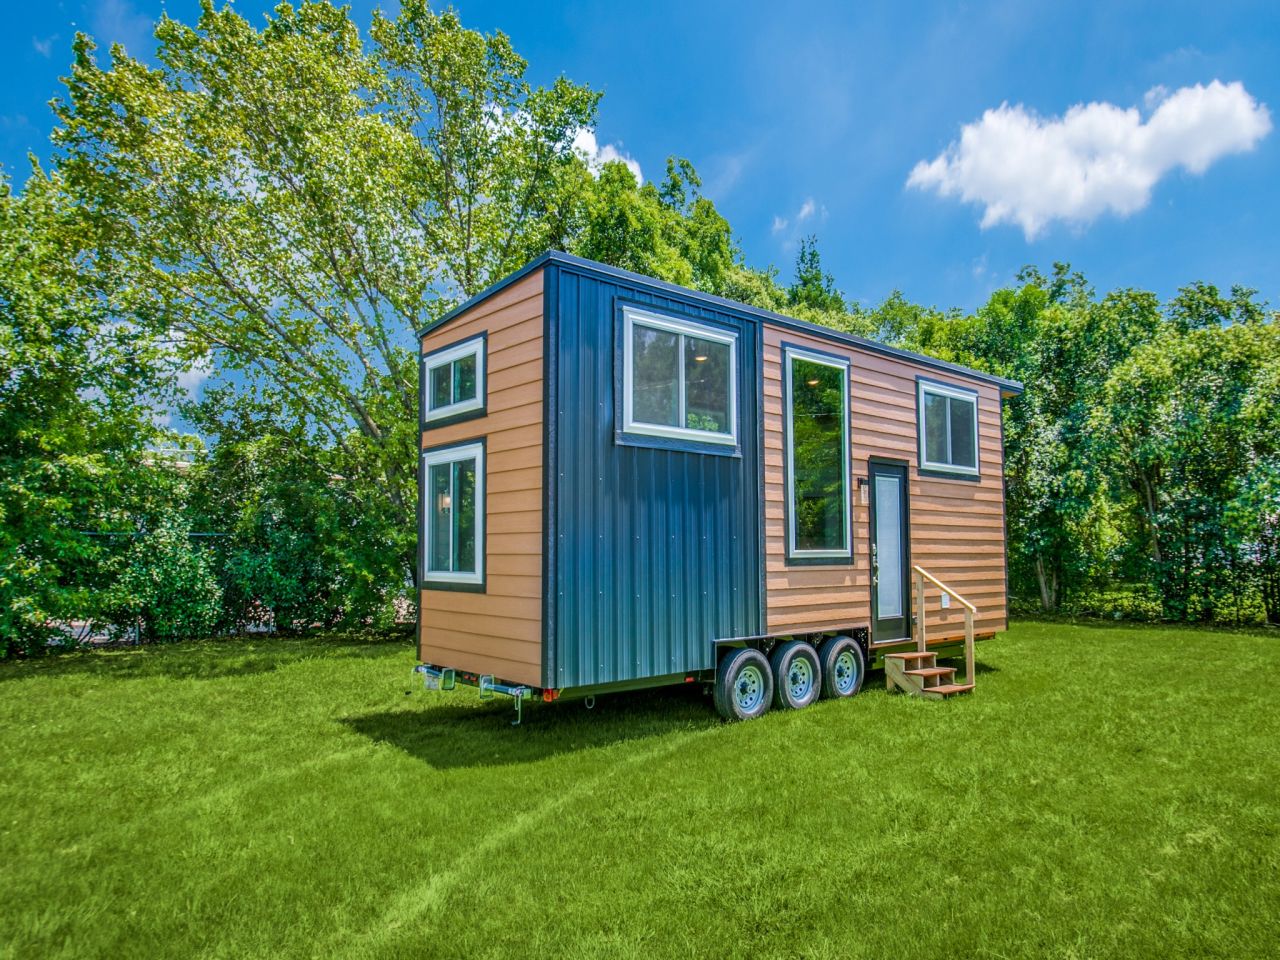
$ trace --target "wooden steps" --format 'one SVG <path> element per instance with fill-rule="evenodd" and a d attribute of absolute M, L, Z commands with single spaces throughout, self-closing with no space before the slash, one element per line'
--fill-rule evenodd
<path fill-rule="evenodd" d="M 927 678 L 939 678 L 943 676 L 954 677 L 954 668 L 931 666 L 928 667 L 919 668 L 904 671 L 907 675 Z"/>
<path fill-rule="evenodd" d="M 899 689 L 908 694 L 929 699 L 942 699 L 972 691 L 975 685 L 971 683 L 955 683 L 955 668 L 937 666 L 935 652 L 913 652 L 885 654 L 885 668 L 886 688 L 891 691 Z"/>
<path fill-rule="evenodd" d="M 948 684 L 941 684 L 935 687 L 930 688 L 928 692 L 936 694 L 944 698 L 949 696 L 971 692 L 974 688 L 974 684 L 963 684 L 952 683 Z"/>

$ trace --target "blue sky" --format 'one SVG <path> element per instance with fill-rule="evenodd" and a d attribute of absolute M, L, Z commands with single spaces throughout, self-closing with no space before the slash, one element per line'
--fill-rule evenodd
<path fill-rule="evenodd" d="M 605 92 L 595 142 L 635 160 L 646 177 L 659 177 L 671 152 L 691 158 L 753 265 L 777 264 L 788 278 L 799 236 L 817 233 L 825 263 L 849 297 L 875 303 L 897 287 L 914 301 L 972 309 L 1026 263 L 1070 262 L 1102 290 L 1122 285 L 1150 288 L 1166 298 L 1191 279 L 1256 287 L 1275 304 L 1280 293 L 1280 4 L 848 3 L 540 3 L 461 0 L 457 5 L 468 27 L 508 32 L 539 83 L 563 73 Z M 145 55 L 151 51 L 148 24 L 163 8 L 156 0 L 58 0 L 9 6 L 0 46 L 7 82 L 0 86 L 0 164 L 22 174 L 27 150 L 48 156 L 49 98 L 57 94 L 77 28 Z M 197 0 L 167 0 L 169 15 L 194 20 Z M 257 22 L 270 3 L 242 0 L 234 6 Z M 356 22 L 367 24 L 370 3 L 355 2 Z"/>

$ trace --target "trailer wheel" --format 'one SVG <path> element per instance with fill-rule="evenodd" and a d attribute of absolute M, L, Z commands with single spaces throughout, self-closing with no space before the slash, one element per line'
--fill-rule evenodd
<path fill-rule="evenodd" d="M 859 692 L 862 686 L 866 670 L 865 654 L 858 643 L 846 636 L 836 636 L 825 641 L 820 648 L 820 659 L 822 667 L 822 697 L 827 698 L 848 698 Z"/>
<path fill-rule="evenodd" d="M 759 717 L 769 710 L 773 692 L 773 681 L 768 660 L 757 650 L 750 648 L 739 648 L 725 655 L 720 661 L 717 671 L 714 692 L 714 700 L 717 711 L 727 720 L 744 720 Z"/>
<path fill-rule="evenodd" d="M 779 645 L 773 652 L 771 662 L 774 678 L 774 705 L 781 709 L 798 709 L 808 706 L 816 700 L 820 693 L 823 673 L 817 652 L 812 645 L 806 642 L 793 640 Z"/>

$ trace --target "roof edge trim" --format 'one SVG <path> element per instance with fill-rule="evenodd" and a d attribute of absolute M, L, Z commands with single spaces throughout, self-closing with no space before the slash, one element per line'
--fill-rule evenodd
<path fill-rule="evenodd" d="M 537 269 L 554 262 L 586 272 L 656 288 L 680 297 L 739 312 L 791 329 L 875 353 L 900 359 L 985 382 L 999 387 L 1003 396 L 1019 395 L 1025 390 L 1022 383 L 927 355 L 881 343 L 870 339 L 763 309 L 556 250 L 547 250 L 513 273 L 497 281 L 419 330 L 416 335 L 420 338 L 444 325 L 459 315 Z"/>

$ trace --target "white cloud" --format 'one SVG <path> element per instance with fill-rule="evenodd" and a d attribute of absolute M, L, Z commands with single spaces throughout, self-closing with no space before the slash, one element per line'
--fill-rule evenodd
<path fill-rule="evenodd" d="M 739 183 L 751 159 L 751 149 L 716 158 L 712 161 L 712 172 L 709 178 L 704 181 L 704 195 L 716 200 L 723 200 Z"/>
<path fill-rule="evenodd" d="M 798 238 L 798 234 L 805 224 L 816 217 L 820 219 L 825 219 L 827 212 L 826 207 L 818 204 L 810 197 L 805 199 L 795 214 L 790 217 L 774 216 L 771 227 L 771 232 L 775 235 L 790 232 L 790 237 L 783 246 L 789 246 L 794 244 Z"/>
<path fill-rule="evenodd" d="M 208 358 L 201 358 L 192 362 L 190 366 L 177 374 L 176 381 L 179 389 L 194 398 L 198 389 L 212 374 L 212 364 Z"/>
<path fill-rule="evenodd" d="M 198 400 L 201 387 L 214 373 L 212 358 L 207 355 L 190 357 L 184 366 L 177 370 L 174 376 L 174 382 L 182 395 L 181 399 Z M 177 411 L 173 409 L 157 411 L 154 421 L 158 427 L 168 427 L 173 425 L 177 417 Z M 185 339 L 184 334 L 180 331 L 171 331 L 175 343 Z"/>
<path fill-rule="evenodd" d="M 1172 92 L 1158 85 L 1145 95 L 1146 120 L 1137 108 L 1122 108 L 1109 103 L 1078 104 L 1059 117 L 1042 118 L 1021 105 L 1002 105 L 962 128 L 960 138 L 932 160 L 918 162 L 908 177 L 906 186 L 984 206 L 982 228 L 1006 223 L 1019 225 L 1029 241 L 1056 220 L 1084 226 L 1105 213 L 1127 216 L 1147 206 L 1155 183 L 1177 167 L 1199 175 L 1221 157 L 1250 150 L 1271 130 L 1270 112 L 1238 83 L 1214 82 L 1185 87 Z"/>
<path fill-rule="evenodd" d="M 58 38 L 56 34 L 43 39 L 32 36 L 32 44 L 33 48 L 38 54 L 47 59 L 51 56 L 53 44 Z"/>
<path fill-rule="evenodd" d="M 590 128 L 583 127 L 578 129 L 574 137 L 572 145 L 574 150 L 583 156 L 589 168 L 594 173 L 598 173 L 603 164 L 614 161 L 619 161 L 626 165 L 641 185 L 644 181 L 640 165 L 634 158 L 624 153 L 614 144 L 599 145 L 595 131 Z"/>

